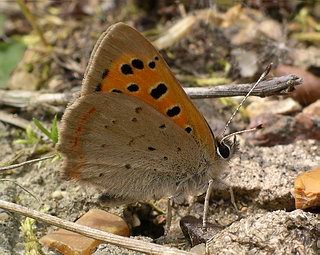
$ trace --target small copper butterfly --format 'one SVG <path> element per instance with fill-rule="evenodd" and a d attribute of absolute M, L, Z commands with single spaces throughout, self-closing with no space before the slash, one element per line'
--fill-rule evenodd
<path fill-rule="evenodd" d="M 205 190 L 210 180 L 215 179 L 224 168 L 236 148 L 236 141 L 215 136 L 203 116 L 192 103 L 160 54 L 147 39 L 134 29 L 122 23 L 117 23 L 102 34 L 94 48 L 85 73 L 80 96 L 67 109 L 62 119 L 58 149 L 64 158 L 63 171 L 66 178 L 96 186 L 110 200 L 126 203 L 145 200 L 157 199 L 184 194 L 193 195 Z"/>

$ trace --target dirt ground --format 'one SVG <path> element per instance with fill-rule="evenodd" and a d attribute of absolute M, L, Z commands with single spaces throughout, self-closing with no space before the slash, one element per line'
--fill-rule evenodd
<path fill-rule="evenodd" d="M 235 252 L 242 254 L 292 254 L 298 252 L 302 254 L 319 254 L 318 240 L 319 232 L 319 215 L 294 209 L 294 200 L 290 192 L 296 175 L 319 165 L 320 159 L 319 141 L 308 140 L 296 142 L 288 145 L 280 145 L 272 147 L 254 147 L 241 143 L 239 155 L 231 161 L 228 171 L 222 178 L 227 186 L 233 189 L 239 214 L 231 204 L 228 188 L 223 185 L 215 190 L 211 203 L 209 221 L 225 227 L 222 231 L 213 236 L 209 248 L 214 255 L 218 250 L 220 254 L 231 254 Z M 118 215 L 123 216 L 124 207 L 106 208 L 98 202 L 98 194 L 92 190 L 62 181 L 59 174 L 59 168 L 62 162 L 47 162 L 40 164 L 21 168 L 8 173 L 3 177 L 14 180 L 40 199 L 40 203 L 14 183 L 6 181 L 1 184 L 1 196 L 4 200 L 18 203 L 37 210 L 41 209 L 52 215 L 73 221 L 92 208 L 102 208 Z M 24 249 L 24 239 L 21 234 L 20 225 L 24 217 L 1 210 L 1 254 L 20 254 Z M 187 214 L 188 205 L 181 205 L 176 208 L 170 235 L 160 243 L 184 249 L 189 249 L 190 245 L 184 237 L 179 226 L 179 220 Z M 2 136 L 1 141 L 2 146 L 1 158 L 9 159 L 17 148 L 8 141 L 8 136 Z M 35 222 L 36 236 L 40 237 L 54 228 L 40 222 Z M 201 199 L 193 205 L 190 215 L 201 218 L 203 209 L 203 203 Z M 119 248 L 103 245 L 103 253 L 96 252 L 96 254 L 119 254 Z M 165 210 L 166 201 L 160 201 L 158 205 Z M 9 131 L 1 124 L 1 134 Z"/>
<path fill-rule="evenodd" d="M 320 254 L 320 225 L 319 208 L 313 208 L 306 211 L 296 210 L 292 192 L 296 175 L 320 166 L 319 110 L 316 106 L 306 119 L 312 121 L 301 128 L 298 116 L 310 104 L 319 102 L 320 66 L 316 56 L 320 56 L 319 43 L 310 32 L 317 32 L 320 4 L 297 4 L 286 1 L 280 5 L 257 5 L 245 0 L 243 5 L 221 6 L 216 10 L 209 8 L 215 15 L 211 19 L 207 14 L 208 7 L 192 3 L 171 4 L 155 1 L 154 5 L 141 1 L 109 1 L 109 5 L 99 5 L 93 0 L 85 4 L 37 3 L 27 5 L 36 15 L 45 37 L 54 50 L 41 46 L 39 36 L 26 21 L 17 5 L 11 5 L 6 2 L 0 3 L 7 21 L 4 28 L 6 39 L 19 34 L 26 42 L 25 51 L 4 87 L 0 85 L 1 90 L 39 91 L 49 93 L 78 93 L 91 50 L 101 31 L 114 22 L 123 21 L 135 27 L 153 40 L 168 32 L 169 28 L 187 15 L 195 15 L 197 21 L 182 37 L 160 51 L 174 72 L 185 86 L 204 86 L 220 84 L 255 82 L 269 62 L 275 63 L 270 77 L 284 75 L 288 73 L 295 74 L 304 79 L 303 89 L 290 94 L 296 104 L 285 112 L 272 113 L 271 117 L 262 114 L 256 117 L 257 112 L 241 111 L 234 119 L 228 128 L 228 132 L 242 130 L 261 119 L 268 120 L 275 116 L 288 125 L 281 126 L 281 132 L 258 146 L 249 136 L 238 136 L 241 147 L 226 169 L 215 183 L 209 210 L 209 222 L 213 224 L 205 235 L 197 223 L 190 228 L 197 234 L 208 239 L 206 246 L 199 244 L 194 249 L 180 228 L 181 220 L 190 215 L 200 219 L 203 211 L 204 195 L 200 195 L 191 207 L 186 201 L 177 201 L 174 206 L 172 227 L 168 236 L 163 237 L 165 215 L 160 214 L 148 204 L 144 203 L 125 206 L 108 207 L 98 201 L 100 195 L 96 190 L 65 181 L 60 177 L 61 159 L 49 160 L 0 173 L 0 194 L 1 200 L 17 203 L 73 222 L 90 209 L 99 208 L 123 217 L 130 224 L 134 213 L 144 223 L 137 229 L 131 229 L 135 238 L 202 254 L 206 248 L 209 254 Z M 12 125 L 1 119 L 0 124 L 1 164 L 16 163 L 56 152 L 54 146 L 33 124 L 34 134 L 23 126 Z M 56 228 L 41 222 L 27 222 L 23 216 L 0 209 L 0 255 L 19 254 L 41 254 L 31 252 L 38 239 Z M 55 114 L 60 119 L 66 107 L 66 103 L 46 103 L 24 106 L 9 104 L 0 99 L 0 111 L 13 114 L 31 125 L 33 116 L 49 127 Z M 203 114 L 215 134 L 222 129 L 241 99 L 199 99 L 193 101 Z M 93 254 L 142 254 L 103 243 Z M 159 201 L 152 201 L 155 207 L 166 210 L 166 198 Z M 282 102 L 287 97 L 271 97 L 278 111 L 277 102 Z M 279 125 L 269 121 L 267 130 L 278 130 Z M 43 247 L 34 250 L 48 254 L 58 254 Z M 237 210 L 231 202 L 229 187 L 233 190 Z M 244 107 L 259 101 L 251 96 Z M 17 143 L 17 139 L 25 139 L 23 144 Z M 1 37 L 0 43 L 7 42 Z"/>

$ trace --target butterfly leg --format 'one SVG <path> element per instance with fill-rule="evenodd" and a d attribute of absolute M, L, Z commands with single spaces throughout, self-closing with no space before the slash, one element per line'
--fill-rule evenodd
<path fill-rule="evenodd" d="M 210 180 L 209 181 L 206 193 L 204 205 L 203 220 L 203 229 L 205 230 L 207 227 L 207 221 L 208 215 L 209 203 L 210 197 L 212 190 L 213 181 L 212 179 Z"/>
<path fill-rule="evenodd" d="M 239 212 L 238 208 L 235 201 L 234 193 L 232 187 L 229 187 L 230 199 L 232 204 L 237 212 Z"/>
<path fill-rule="evenodd" d="M 221 180 L 219 180 L 219 184 L 220 182 L 224 187 L 228 187 L 229 191 L 231 204 L 232 204 L 236 211 L 236 212 L 240 212 L 239 211 L 236 204 L 235 199 L 234 193 L 232 187 L 231 187 L 223 181 Z"/>
<path fill-rule="evenodd" d="M 172 206 L 174 196 L 170 196 L 168 199 L 167 204 L 167 211 L 166 222 L 165 237 L 168 234 L 171 226 L 172 218 L 172 210 L 173 204 Z"/>

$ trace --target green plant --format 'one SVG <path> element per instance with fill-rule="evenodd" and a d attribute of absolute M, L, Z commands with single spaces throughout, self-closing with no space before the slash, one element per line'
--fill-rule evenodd
<path fill-rule="evenodd" d="M 23 219 L 21 222 L 21 230 L 23 234 L 25 241 L 25 254 L 36 255 L 42 255 L 41 247 L 35 234 L 35 220 L 27 217 L 24 221 Z"/>
<path fill-rule="evenodd" d="M 25 138 L 21 139 L 18 139 L 14 141 L 14 143 L 19 144 L 32 145 L 37 144 L 40 140 L 36 133 L 31 125 L 28 125 L 25 131 Z"/>
<path fill-rule="evenodd" d="M 34 118 L 33 117 L 33 122 L 40 131 L 45 135 L 55 144 L 58 142 L 58 130 L 57 119 L 57 115 L 55 115 L 51 125 L 50 129 L 45 128 L 44 126 L 38 119 Z"/>
<path fill-rule="evenodd" d="M 0 88 L 5 88 L 10 77 L 11 72 L 12 72 L 21 60 L 23 56 L 26 46 L 21 42 L 16 39 L 9 38 L 6 42 L 0 42 Z"/>

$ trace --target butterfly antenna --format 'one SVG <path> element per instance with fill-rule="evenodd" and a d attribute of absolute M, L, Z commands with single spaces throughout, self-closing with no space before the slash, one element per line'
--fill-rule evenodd
<path fill-rule="evenodd" d="M 228 127 L 235 116 L 248 97 L 249 97 L 252 92 L 263 79 L 267 76 L 270 71 L 272 67 L 272 63 L 270 63 L 266 68 L 264 72 L 262 73 L 260 77 L 257 81 L 252 87 L 243 99 L 231 116 L 227 122 L 222 133 L 220 137 L 223 137 Z M 228 135 L 229 138 L 231 136 L 229 135 L 234 135 L 240 132 L 242 133 L 256 130 L 256 128 L 253 129 L 255 130 L 249 130 L 251 129 L 241 131 Z M 224 140 L 225 136 L 223 139 Z"/>
<path fill-rule="evenodd" d="M 245 133 L 251 132 L 262 129 L 263 128 L 263 124 L 259 124 L 259 125 L 253 128 L 243 130 L 235 132 L 225 136 L 225 137 L 222 138 L 224 139 L 221 139 L 220 143 L 223 143 L 223 141 L 229 138 L 229 137 Z"/>

